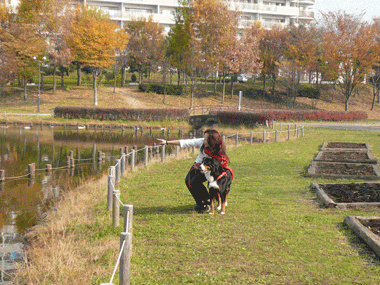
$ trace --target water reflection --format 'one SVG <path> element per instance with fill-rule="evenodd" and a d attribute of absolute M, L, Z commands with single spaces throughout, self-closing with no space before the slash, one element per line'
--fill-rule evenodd
<path fill-rule="evenodd" d="M 12 252 L 17 255 L 15 251 L 3 250 L 8 246 L 20 244 L 22 234 L 29 228 L 36 224 L 43 214 L 53 206 L 63 192 L 75 187 L 87 180 L 100 178 L 107 170 L 109 165 L 114 165 L 121 152 L 128 152 L 134 147 L 140 149 L 147 145 L 153 145 L 158 137 L 163 137 L 162 131 L 151 134 L 151 130 L 144 133 L 133 130 L 94 131 L 64 128 L 37 128 L 26 129 L 22 127 L 15 127 L 0 130 L 0 170 L 5 170 L 5 181 L 0 181 L 0 226 L 3 247 L 0 244 L 0 257 L 4 263 L 4 257 L 8 263 Z M 31 175 L 28 171 L 28 165 L 35 163 L 35 173 Z M 172 133 L 170 139 L 178 138 L 178 133 Z M 2 267 L 0 262 L 1 277 L 0 282 L 4 280 Z M 75 167 L 69 166 L 75 163 Z"/>

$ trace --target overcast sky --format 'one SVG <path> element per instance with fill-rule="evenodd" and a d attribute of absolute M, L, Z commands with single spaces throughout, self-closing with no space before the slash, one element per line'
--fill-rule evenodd
<path fill-rule="evenodd" d="M 362 19 L 366 21 L 371 21 L 373 17 L 380 17 L 380 0 L 316 0 L 315 3 L 314 10 L 318 16 L 318 11 L 320 10 L 324 12 L 342 10 L 351 13 L 358 14 L 362 12 L 367 12 Z"/>

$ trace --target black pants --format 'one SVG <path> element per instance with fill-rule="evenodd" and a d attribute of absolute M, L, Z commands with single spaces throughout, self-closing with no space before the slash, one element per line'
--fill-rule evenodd
<path fill-rule="evenodd" d="M 187 186 L 197 205 L 209 205 L 211 201 L 210 202 L 210 197 L 207 189 L 203 183 L 206 181 L 205 175 L 198 169 L 195 169 L 193 166 L 188 173 L 185 180 L 186 186 Z"/>

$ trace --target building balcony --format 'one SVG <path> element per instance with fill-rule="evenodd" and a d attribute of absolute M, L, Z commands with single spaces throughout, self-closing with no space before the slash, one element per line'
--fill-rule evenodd
<path fill-rule="evenodd" d="M 233 10 L 238 10 L 244 12 L 254 12 L 262 14 L 271 14 L 286 15 L 291 16 L 298 15 L 299 13 L 299 8 L 297 7 L 288 7 L 273 5 L 252 4 L 248 3 L 243 3 L 234 2 L 230 3 L 230 9 Z"/>
<path fill-rule="evenodd" d="M 291 0 L 292 3 L 307 4 L 311 5 L 315 5 L 315 0 Z"/>

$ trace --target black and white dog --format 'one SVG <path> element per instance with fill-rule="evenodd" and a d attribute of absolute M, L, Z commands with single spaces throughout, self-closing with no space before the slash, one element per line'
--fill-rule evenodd
<path fill-rule="evenodd" d="M 209 157 L 205 157 L 202 162 L 200 166 L 201 171 L 205 176 L 208 182 L 209 193 L 211 198 L 211 205 L 210 214 L 214 214 L 214 200 L 218 199 L 218 205 L 217 209 L 221 210 L 221 214 L 225 214 L 225 209 L 227 205 L 227 196 L 230 190 L 232 180 L 230 171 L 227 170 L 221 167 L 219 162 L 217 159 Z"/>

